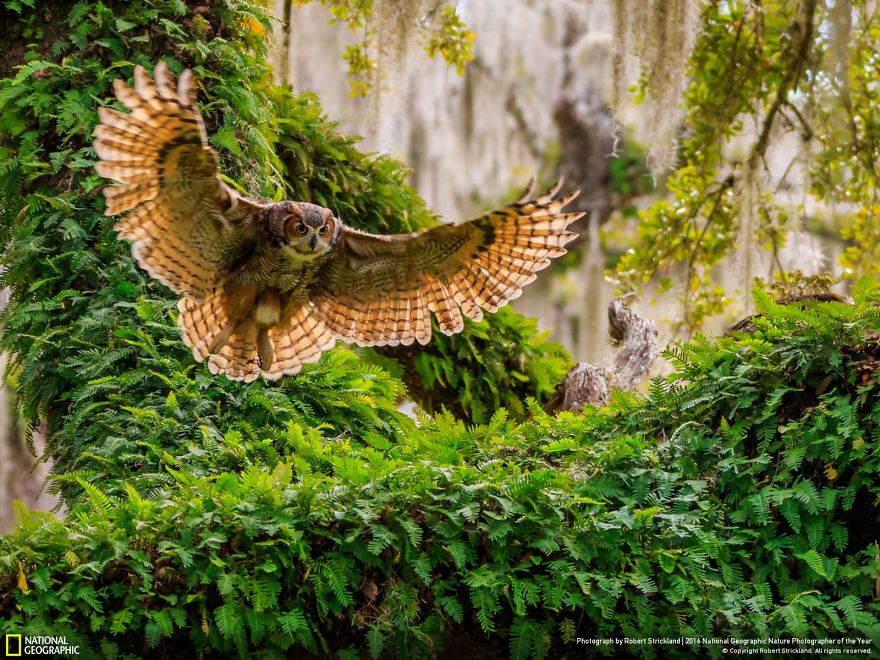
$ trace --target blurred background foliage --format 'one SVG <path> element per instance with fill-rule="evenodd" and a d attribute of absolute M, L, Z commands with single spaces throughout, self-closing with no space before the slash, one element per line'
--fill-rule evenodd
<path fill-rule="evenodd" d="M 785 281 L 797 269 L 835 270 L 849 285 L 861 275 L 876 275 L 880 242 L 876 183 L 878 120 L 876 52 L 880 18 L 873 3 L 804 1 L 764 3 L 708 2 L 702 16 L 702 30 L 689 62 L 681 146 L 674 169 L 664 184 L 671 195 L 640 213 L 637 240 L 613 271 L 621 289 L 639 291 L 649 282 L 657 282 L 659 293 L 676 286 L 684 306 L 676 322 L 682 332 L 693 332 L 736 299 L 736 291 L 718 285 L 716 266 L 733 255 L 740 291 L 748 292 L 756 278 L 762 282 Z M 837 266 L 825 255 L 819 255 L 819 269 L 809 253 L 799 261 L 779 258 L 784 249 L 816 252 L 805 238 L 818 218 L 827 218 L 825 225 L 843 246 Z M 684 281 L 670 274 L 683 268 Z"/>

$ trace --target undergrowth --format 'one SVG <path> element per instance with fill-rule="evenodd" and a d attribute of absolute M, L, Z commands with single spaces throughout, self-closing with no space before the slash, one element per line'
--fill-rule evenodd
<path fill-rule="evenodd" d="M 0 609 L 9 614 L 4 629 L 37 634 L 48 629 L 104 655 L 177 655 L 182 649 L 282 657 L 293 649 L 318 655 L 426 657 L 449 648 L 463 631 L 506 642 L 512 657 L 581 657 L 576 637 L 714 637 L 879 638 L 877 522 L 880 484 L 878 369 L 880 365 L 880 295 L 865 281 L 854 305 L 833 302 L 778 306 L 759 293 L 763 315 L 754 318 L 752 332 L 684 344 L 667 354 L 676 372 L 654 381 L 647 396 L 617 393 L 607 408 L 549 417 L 534 403 L 530 422 L 513 421 L 501 410 L 485 425 L 468 426 L 446 414 L 415 424 L 392 408 L 398 382 L 379 369 L 343 384 L 352 399 L 305 408 L 283 401 L 240 400 L 239 409 L 264 420 L 185 424 L 193 381 L 169 384 L 140 406 L 119 412 L 134 449 L 110 460 L 100 482 L 72 473 L 62 477 L 81 488 L 83 498 L 64 521 L 23 511 L 21 526 L 0 542 Z M 301 385 L 319 400 L 340 382 L 312 372 Z M 337 423 L 349 409 L 365 420 L 344 428 Z M 331 359 L 334 370 L 355 357 L 339 351 Z M 684 647 L 682 656 L 709 651 Z"/>

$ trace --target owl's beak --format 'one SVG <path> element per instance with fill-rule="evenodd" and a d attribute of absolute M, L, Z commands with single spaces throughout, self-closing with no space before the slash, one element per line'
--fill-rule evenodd
<path fill-rule="evenodd" d="M 313 232 L 309 240 L 309 248 L 314 252 L 315 248 L 317 241 L 317 237 L 316 233 Z"/>

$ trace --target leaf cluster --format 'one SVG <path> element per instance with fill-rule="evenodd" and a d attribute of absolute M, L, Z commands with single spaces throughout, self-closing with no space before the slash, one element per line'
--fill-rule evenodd
<path fill-rule="evenodd" d="M 344 23 L 351 31 L 362 35 L 362 40 L 346 47 L 341 58 L 347 63 L 351 97 L 366 96 L 375 89 L 377 81 L 382 75 L 376 51 L 384 47 L 382 43 L 388 36 L 387 32 L 396 30 L 411 31 L 421 30 L 424 52 L 434 60 L 439 56 L 448 66 L 454 66 L 458 75 L 463 75 L 466 63 L 474 59 L 472 48 L 476 35 L 467 28 L 454 7 L 442 0 L 431 8 L 424 6 L 425 11 L 416 16 L 412 25 L 400 25 L 413 17 L 413 8 L 417 11 L 423 8 L 419 0 L 406 0 L 378 10 L 376 0 L 318 0 L 330 13 L 332 23 Z M 291 0 L 295 6 L 304 6 L 316 0 Z M 384 13 L 393 14 L 387 25 L 383 23 Z"/>

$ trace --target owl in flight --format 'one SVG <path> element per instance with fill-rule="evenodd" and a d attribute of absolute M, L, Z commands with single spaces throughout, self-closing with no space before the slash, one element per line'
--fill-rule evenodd
<path fill-rule="evenodd" d="M 196 360 L 207 360 L 210 372 L 250 383 L 262 373 L 268 380 L 298 372 L 304 363 L 315 361 L 339 339 L 365 346 L 425 344 L 430 340 L 432 312 L 442 333 L 453 334 L 463 330 L 463 314 L 477 321 L 517 296 L 575 235 L 565 229 L 583 214 L 561 212 L 577 193 L 555 201 L 558 187 L 536 198 L 527 193 L 514 204 L 459 224 L 444 224 L 424 231 L 397 235 L 371 235 L 346 226 L 328 209 L 302 201 L 264 202 L 243 197 L 220 181 L 216 154 L 210 147 L 196 101 L 191 70 L 184 71 L 175 87 L 164 61 L 155 66 L 155 82 L 140 65 L 134 68 L 134 89 L 121 80 L 114 81 L 115 95 L 131 112 L 99 108 L 101 124 L 95 129 L 96 172 L 119 183 L 104 188 L 107 216 L 127 212 L 115 225 L 119 237 L 131 240 L 133 257 L 147 273 L 180 295 L 178 325 Z"/>

